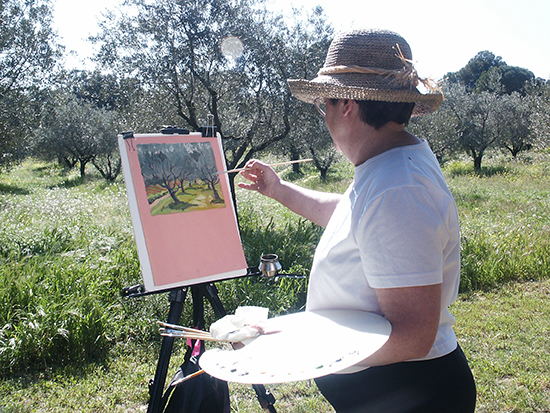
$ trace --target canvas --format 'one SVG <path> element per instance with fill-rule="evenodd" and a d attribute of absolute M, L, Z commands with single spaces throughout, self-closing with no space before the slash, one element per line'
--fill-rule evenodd
<path fill-rule="evenodd" d="M 218 173 L 226 169 L 219 137 L 205 138 L 199 132 L 186 135 L 136 134 L 129 138 L 119 135 L 119 143 L 133 226 L 146 291 L 156 291 L 230 278 L 246 274 L 247 266 L 242 247 L 227 175 Z"/>

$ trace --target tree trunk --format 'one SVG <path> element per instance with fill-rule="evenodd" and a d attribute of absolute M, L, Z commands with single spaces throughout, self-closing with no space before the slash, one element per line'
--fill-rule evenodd
<path fill-rule="evenodd" d="M 481 172 L 481 166 L 483 154 L 480 154 L 474 157 L 474 171 L 477 173 Z"/>
<path fill-rule="evenodd" d="M 299 160 L 300 158 L 300 153 L 296 147 L 292 146 L 291 145 L 290 152 L 290 160 L 292 161 Z M 292 167 L 294 173 L 299 174 L 301 174 L 301 164 L 299 163 L 295 163 Z"/>
<path fill-rule="evenodd" d="M 214 182 L 210 181 L 208 183 L 213 193 L 213 195 L 214 199 L 212 200 L 217 200 L 221 199 L 218 192 L 217 191 L 215 187 L 215 186 Z"/>
<path fill-rule="evenodd" d="M 162 185 L 169 193 L 170 197 L 171 197 L 175 204 L 179 204 L 182 202 L 177 198 L 176 193 L 172 187 L 170 182 L 169 182 L 164 185 Z"/>

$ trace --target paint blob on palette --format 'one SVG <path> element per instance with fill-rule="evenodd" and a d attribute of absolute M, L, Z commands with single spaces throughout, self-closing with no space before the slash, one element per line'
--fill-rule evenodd
<path fill-rule="evenodd" d="M 269 319 L 266 323 L 269 328 L 280 332 L 260 336 L 243 348 L 238 350 L 213 349 L 206 352 L 200 357 L 200 365 L 209 374 L 222 380 L 243 383 L 261 383 L 265 384 L 307 380 L 344 370 L 356 364 L 378 350 L 387 340 L 392 329 L 388 321 L 378 315 L 362 311 L 344 310 L 324 310 L 303 312 Z"/>

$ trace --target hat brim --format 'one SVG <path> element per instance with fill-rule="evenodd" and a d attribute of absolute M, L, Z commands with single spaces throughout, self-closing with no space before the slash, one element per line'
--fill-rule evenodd
<path fill-rule="evenodd" d="M 288 82 L 292 95 L 298 99 L 308 103 L 312 103 L 319 98 L 366 100 L 393 102 L 412 102 L 416 103 L 412 116 L 419 116 L 431 113 L 437 110 L 441 105 L 443 98 L 443 94 L 439 93 L 429 93 L 423 94 L 416 89 L 397 89 L 393 90 L 381 89 L 377 89 L 321 82 L 318 78 L 311 81 L 300 79 L 289 79 Z"/>

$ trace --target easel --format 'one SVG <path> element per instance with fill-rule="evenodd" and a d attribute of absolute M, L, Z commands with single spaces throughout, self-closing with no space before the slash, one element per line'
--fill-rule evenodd
<path fill-rule="evenodd" d="M 204 298 L 207 298 L 213 309 L 216 317 L 221 318 L 227 314 L 219 297 L 217 289 L 213 283 L 206 283 L 170 290 L 168 298 L 170 303 L 170 307 L 167 319 L 167 323 L 172 324 L 179 324 L 185 300 L 189 289 L 191 290 L 193 305 L 193 314 L 194 322 L 200 329 L 204 328 Z M 151 396 L 147 412 L 150 413 L 160 413 L 161 403 L 162 398 L 174 342 L 175 337 L 163 337 L 162 343 L 153 384 L 150 393 Z M 275 400 L 274 396 L 262 384 L 255 384 L 252 386 L 255 391 L 258 400 L 262 408 L 266 411 L 272 413 L 276 413 L 274 406 Z M 143 296 L 148 294 L 142 285 L 128 287 L 123 289 L 122 293 L 124 297 L 136 297 Z M 251 268 L 246 276 L 261 275 L 261 272 L 256 268 Z"/>
<path fill-rule="evenodd" d="M 179 324 L 184 304 L 188 291 L 191 290 L 193 302 L 193 309 L 194 327 L 204 328 L 204 298 L 208 299 L 212 306 L 216 317 L 221 318 L 227 314 L 218 296 L 218 291 L 212 282 L 176 287 L 172 283 L 170 289 L 149 291 L 142 285 L 124 288 L 121 294 L 125 297 L 137 297 L 162 292 L 168 292 L 170 305 L 167 323 L 172 324 Z M 136 160 L 135 154 L 137 146 L 134 141 L 136 137 L 133 132 L 126 132 L 119 135 L 119 145 L 122 157 L 127 187 L 130 183 L 129 195 L 132 219 L 140 224 L 137 232 L 139 236 L 138 251 L 140 245 L 145 247 L 145 240 L 142 217 L 139 213 L 136 191 L 130 171 L 131 163 L 128 153 L 134 153 L 133 161 L 136 168 L 140 168 Z M 159 413 L 162 409 L 162 397 L 175 337 L 164 336 L 163 339 L 154 380 L 150 390 L 151 397 L 147 413 Z M 273 405 L 275 400 L 271 393 L 261 385 L 252 385 L 262 408 L 269 412 L 275 412 Z M 270 262 L 262 265 L 271 267 L 269 269 L 255 268 L 248 268 L 245 275 L 238 275 L 232 274 L 233 277 L 258 276 L 268 273 L 276 273 L 278 268 L 270 269 L 275 263 Z M 201 128 L 200 137 L 205 138 L 219 138 L 214 123 L 213 116 L 209 115 L 209 124 Z M 189 135 L 189 130 L 175 127 L 168 127 L 160 131 L 162 135 Z M 158 234 L 163 232 L 157 231 L 149 232 L 149 238 L 152 233 Z M 244 266 L 238 268 L 238 272 L 244 272 Z M 226 231 L 226 234 L 232 235 L 232 231 Z M 152 135 L 148 136 L 150 143 Z M 140 139 L 145 137 L 140 135 Z M 170 140 L 170 145 L 174 141 Z"/>

